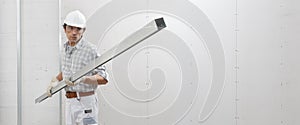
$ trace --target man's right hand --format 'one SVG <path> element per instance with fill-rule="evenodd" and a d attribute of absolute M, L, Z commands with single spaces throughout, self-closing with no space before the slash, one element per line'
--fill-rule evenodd
<path fill-rule="evenodd" d="M 81 81 L 82 83 L 82 78 L 79 79 L 74 82 L 71 81 L 67 79 L 64 79 L 64 81 L 66 84 L 66 85 L 70 86 L 74 86 L 80 83 Z"/>
<path fill-rule="evenodd" d="M 52 95 L 51 89 L 57 85 L 59 81 L 56 77 L 53 77 L 47 89 L 48 98 L 49 97 L 53 96 Z"/>

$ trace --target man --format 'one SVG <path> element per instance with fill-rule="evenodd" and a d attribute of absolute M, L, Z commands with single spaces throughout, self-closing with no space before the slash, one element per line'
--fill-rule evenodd
<path fill-rule="evenodd" d="M 49 98 L 51 94 L 50 90 L 58 84 L 58 82 L 64 80 L 67 85 L 69 85 L 65 88 L 66 94 L 66 125 L 83 125 L 98 124 L 98 100 L 96 95 L 95 95 L 98 85 L 105 85 L 108 81 L 108 76 L 103 66 L 95 69 L 73 83 L 69 79 L 72 75 L 90 63 L 93 63 L 94 60 L 99 57 L 95 46 L 87 41 L 83 39 L 83 34 L 86 29 L 86 20 L 84 16 L 80 11 L 76 10 L 69 13 L 65 18 L 63 27 L 65 33 L 68 40 L 64 45 L 64 52 L 63 59 L 62 70 L 57 76 L 52 79 L 47 91 Z"/>

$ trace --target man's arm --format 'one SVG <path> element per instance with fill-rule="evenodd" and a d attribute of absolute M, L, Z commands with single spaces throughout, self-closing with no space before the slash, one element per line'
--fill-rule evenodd
<path fill-rule="evenodd" d="M 67 85 L 71 85 L 72 86 L 77 84 L 81 82 L 85 83 L 86 84 L 91 84 L 104 85 L 109 81 L 100 75 L 98 74 L 94 74 L 96 75 L 88 76 L 84 76 L 78 80 L 73 83 L 73 82 L 68 83 L 67 81 L 66 83 Z"/>
<path fill-rule="evenodd" d="M 95 75 L 95 76 L 97 80 L 98 84 L 99 85 L 103 85 L 107 83 L 108 81 L 108 80 L 98 74 Z"/>

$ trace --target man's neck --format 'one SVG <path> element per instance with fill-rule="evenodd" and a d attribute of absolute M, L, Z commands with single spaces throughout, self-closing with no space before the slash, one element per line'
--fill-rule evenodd
<path fill-rule="evenodd" d="M 72 47 L 73 47 L 83 38 L 81 37 L 78 41 L 74 42 L 70 42 L 69 40 L 68 44 Z"/>
<path fill-rule="evenodd" d="M 74 46 L 76 45 L 78 41 L 76 42 L 69 42 L 69 45 L 73 47 Z"/>

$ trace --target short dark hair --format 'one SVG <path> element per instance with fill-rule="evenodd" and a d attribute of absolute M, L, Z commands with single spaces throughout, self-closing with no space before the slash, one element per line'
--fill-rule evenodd
<path fill-rule="evenodd" d="M 66 30 L 66 26 L 68 26 L 65 22 L 63 25 L 64 30 L 65 28 Z M 87 28 L 80 28 L 85 30 Z"/>
<path fill-rule="evenodd" d="M 65 22 L 63 25 L 64 30 L 65 29 L 66 29 L 67 24 Z"/>

